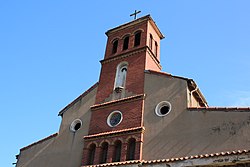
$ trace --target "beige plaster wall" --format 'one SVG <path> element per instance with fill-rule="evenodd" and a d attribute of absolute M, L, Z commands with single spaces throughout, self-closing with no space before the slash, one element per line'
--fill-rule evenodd
<path fill-rule="evenodd" d="M 191 111 L 186 108 L 187 104 L 187 99 L 186 101 L 187 94 L 185 81 L 173 78 L 169 78 L 161 76 L 146 74 L 145 91 L 147 95 L 145 100 L 144 119 L 145 133 L 144 131 L 143 154 L 142 159 L 146 160 L 161 159 L 177 157 L 181 157 L 204 154 L 229 151 L 250 149 L 250 112 L 247 110 L 218 110 L 214 111 L 208 110 L 195 110 Z M 166 117 L 158 117 L 154 112 L 155 107 L 161 100 L 166 100 L 172 103 L 172 110 Z"/>
<path fill-rule="evenodd" d="M 55 137 L 48 139 L 32 146 L 28 148 L 24 148 L 21 152 L 20 156 L 19 154 L 19 158 L 18 162 L 17 167 L 26 166 L 28 166 L 25 164 L 28 164 L 34 160 L 37 156 L 41 154 L 42 151 L 53 143 L 55 139 Z"/>
<path fill-rule="evenodd" d="M 146 95 L 144 111 L 144 126 L 145 128 L 143 146 L 142 159 L 146 160 L 153 159 L 158 159 L 163 157 L 166 151 L 162 150 L 164 146 L 168 144 L 168 141 L 166 137 L 168 132 L 169 127 L 171 130 L 171 123 L 178 119 L 181 113 L 186 109 L 187 105 L 187 82 L 184 80 L 171 77 L 163 75 L 151 74 L 145 73 L 145 91 Z M 164 117 L 160 117 L 155 114 L 155 106 L 162 101 L 168 101 L 171 103 L 172 109 L 168 115 Z"/>
<path fill-rule="evenodd" d="M 83 146 L 83 136 L 87 135 L 88 133 L 90 118 L 91 115 L 90 106 L 94 104 L 97 87 L 87 94 L 87 95 L 80 99 L 65 112 L 63 116 L 60 128 L 59 133 L 53 140 L 47 141 L 40 146 L 38 145 L 31 147 L 24 152 L 20 153 L 19 159 L 17 167 L 53 167 L 77 167 L 81 165 Z M 83 124 L 79 130 L 75 132 L 70 131 L 70 124 L 76 119 L 80 119 Z"/>

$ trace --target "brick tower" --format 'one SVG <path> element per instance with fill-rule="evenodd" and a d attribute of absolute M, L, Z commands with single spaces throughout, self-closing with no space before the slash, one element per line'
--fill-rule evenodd
<path fill-rule="evenodd" d="M 156 25 L 150 16 L 148 15 L 117 27 L 105 32 L 108 38 L 106 46 L 105 58 L 101 62 L 102 66 L 99 81 L 95 104 L 91 108 L 91 117 L 88 136 L 84 136 L 84 145 L 82 165 L 88 165 L 131 160 L 142 160 L 143 135 L 144 129 L 143 118 L 145 93 L 144 92 L 144 71 L 149 70 L 160 71 L 161 67 L 159 62 L 160 58 L 160 40 L 164 38 Z"/>

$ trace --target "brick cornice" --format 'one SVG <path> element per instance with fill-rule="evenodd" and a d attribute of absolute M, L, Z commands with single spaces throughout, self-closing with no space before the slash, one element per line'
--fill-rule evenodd
<path fill-rule="evenodd" d="M 116 55 L 116 56 L 111 57 L 100 61 L 102 65 L 113 61 L 121 59 L 135 55 L 142 52 L 145 52 L 147 48 L 147 46 L 143 46 L 145 47 L 141 47 L 125 53 Z"/>
<path fill-rule="evenodd" d="M 131 133 L 140 132 L 144 132 L 145 128 L 143 127 L 137 127 L 133 128 L 119 130 L 106 132 L 90 135 L 82 137 L 86 140 L 89 140 L 98 138 L 102 138 L 105 137 L 118 135 Z"/>
<path fill-rule="evenodd" d="M 143 46 L 145 47 L 141 47 L 131 51 L 121 54 L 119 54 L 115 56 L 105 59 L 100 61 L 102 65 L 113 61 L 121 59 L 135 55 L 142 52 L 147 52 L 150 56 L 152 59 L 156 64 L 159 68 L 160 69 L 162 69 L 162 66 L 161 66 L 159 61 L 155 56 L 154 54 L 148 46 Z"/>
<path fill-rule="evenodd" d="M 133 96 L 132 96 L 120 99 L 107 102 L 99 104 L 94 104 L 96 105 L 91 106 L 91 110 L 93 111 L 101 108 L 107 107 L 107 106 L 119 104 L 133 101 L 140 100 L 145 98 L 145 94 L 141 94 Z"/>

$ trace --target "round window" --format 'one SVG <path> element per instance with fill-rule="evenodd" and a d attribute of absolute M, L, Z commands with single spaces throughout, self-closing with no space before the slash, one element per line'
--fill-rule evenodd
<path fill-rule="evenodd" d="M 75 132 L 80 129 L 82 125 L 82 121 L 79 119 L 77 119 L 73 121 L 70 126 L 70 130 L 74 132 Z"/>
<path fill-rule="evenodd" d="M 171 104 L 167 101 L 163 101 L 161 102 L 156 106 L 155 111 L 156 115 L 161 116 L 166 116 L 171 110 Z"/>
<path fill-rule="evenodd" d="M 121 122 L 123 117 L 121 112 L 119 111 L 112 111 L 114 112 L 110 113 L 107 119 L 107 123 L 110 127 L 114 127 L 120 124 Z"/>

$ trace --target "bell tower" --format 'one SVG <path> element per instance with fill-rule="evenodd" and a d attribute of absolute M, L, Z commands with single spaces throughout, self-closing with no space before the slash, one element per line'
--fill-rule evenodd
<path fill-rule="evenodd" d="M 161 71 L 160 58 L 160 40 L 164 38 L 162 34 L 151 17 L 147 15 L 107 31 L 106 34 L 108 38 L 107 41 L 104 59 L 100 61 L 102 66 L 100 74 L 98 89 L 97 91 L 95 105 L 91 106 L 91 110 L 92 112 L 88 135 L 84 137 L 84 145 L 82 165 L 88 165 L 122 161 L 133 160 L 141 160 L 142 158 L 143 137 L 144 129 L 143 122 L 144 100 L 145 96 L 144 91 L 144 71 L 147 70 Z"/>

